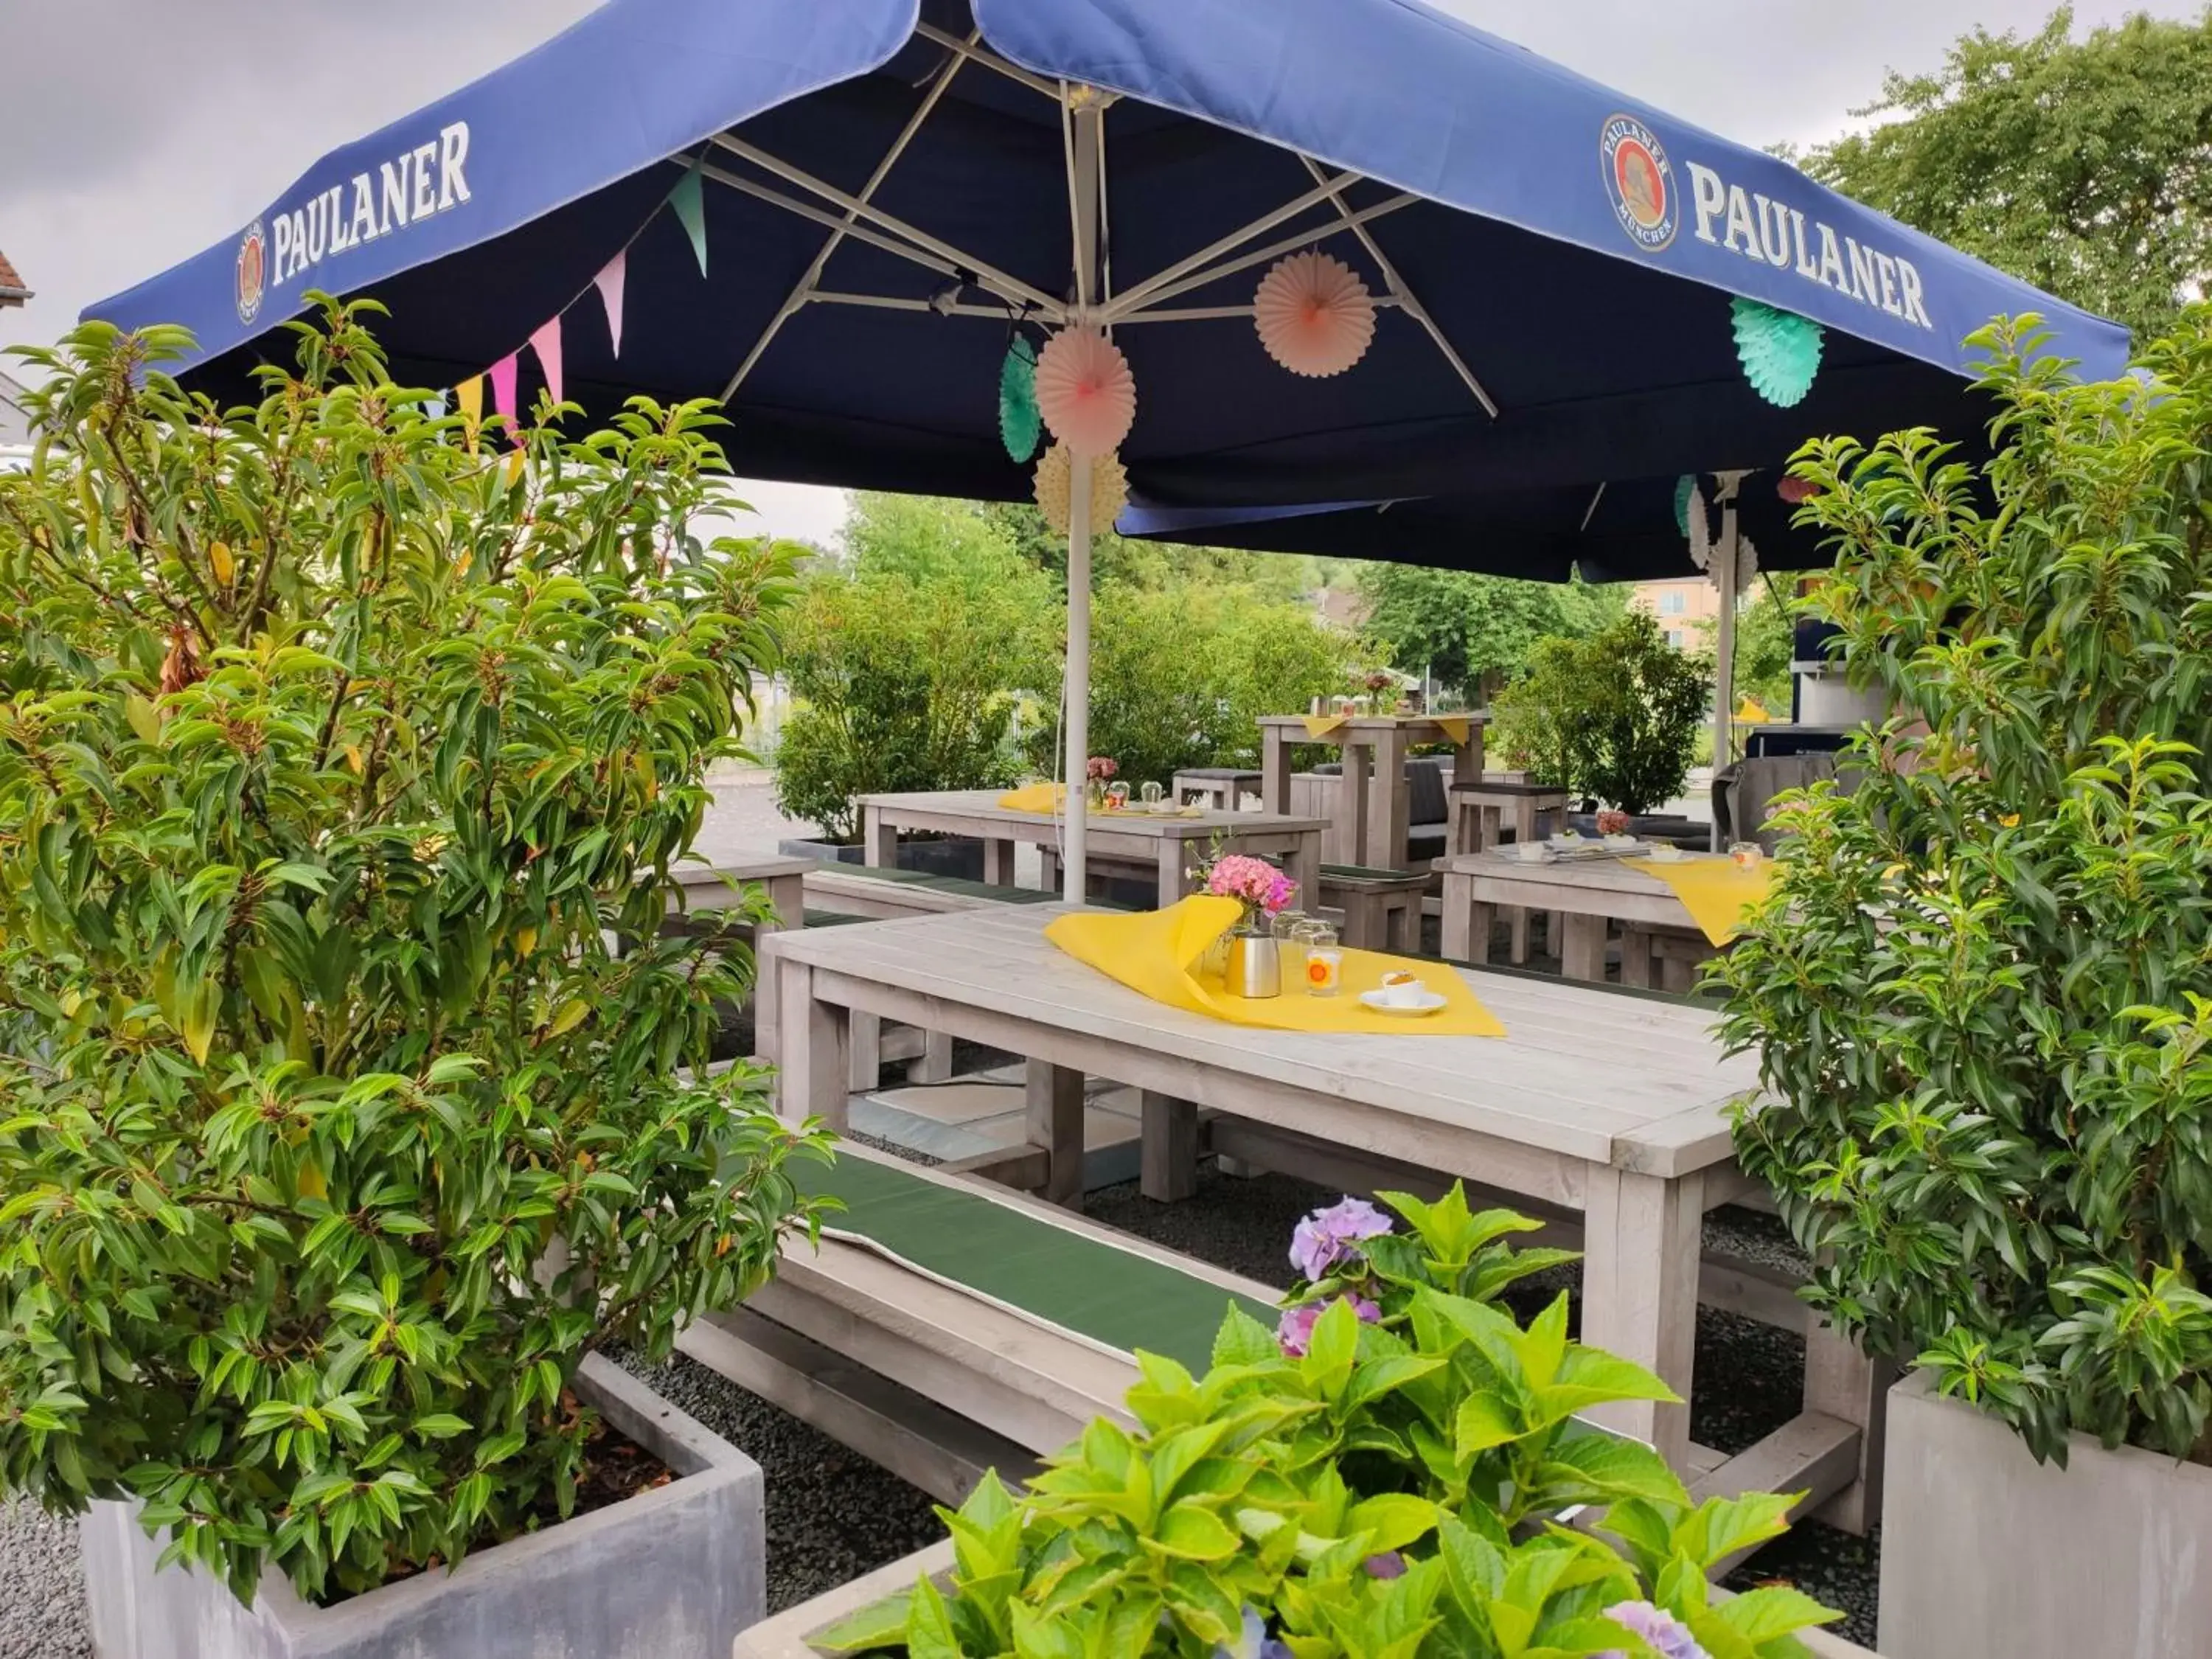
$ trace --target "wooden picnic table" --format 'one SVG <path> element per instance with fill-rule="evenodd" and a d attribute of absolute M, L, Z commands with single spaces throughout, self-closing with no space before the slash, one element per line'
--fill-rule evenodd
<path fill-rule="evenodd" d="M 1142 1091 L 1146 1192 L 1170 1198 L 1194 1191 L 1200 1111 L 1340 1155 L 1341 1166 L 1302 1172 L 1352 1190 L 1409 1168 L 1479 1185 L 1478 1199 L 1577 1220 L 1584 1243 L 1582 1339 L 1651 1367 L 1686 1401 L 1690 1392 L 1705 1210 L 1754 1189 L 1735 1165 L 1726 1109 L 1758 1083 L 1753 1060 L 1724 1057 L 1710 1008 L 1528 976 L 1475 972 L 1468 982 L 1507 1028 L 1505 1038 L 1310 1034 L 1229 1024 L 1152 1001 L 1061 953 L 1042 931 L 1066 907 L 1038 905 L 781 935 L 771 942 L 784 1020 L 780 1111 L 844 1125 L 847 1026 L 854 1013 L 924 1024 L 1028 1059 L 1029 1153 L 1046 1198 L 1081 1202 L 1085 1076 L 1104 1077 Z M 1808 1334 L 1807 1415 L 1734 1461 L 1690 1449 L 1686 1406 L 1639 1401 L 1606 1407 L 1607 1425 L 1652 1442 L 1708 1490 L 1813 1486 L 1829 1497 L 1880 1468 L 1871 1434 L 1880 1390 L 1870 1367 L 1844 1340 L 1817 1327 Z"/>
<path fill-rule="evenodd" d="M 1517 854 L 1492 849 L 1451 857 L 1444 861 L 1441 944 L 1445 957 L 1480 964 L 1486 961 L 1494 914 L 1498 909 L 1542 910 L 1564 917 L 1563 940 L 1557 942 L 1565 978 L 1599 982 L 1605 975 L 1608 924 L 1617 921 L 1624 925 L 1623 983 L 1649 988 L 1655 975 L 1655 941 L 1701 932 L 1674 890 L 1644 870 L 1644 859 L 1604 857 L 1554 862 L 1524 862 Z M 1724 854 L 1685 854 L 1684 860 L 1723 860 Z M 1677 956 L 1686 963 L 1694 951 Z"/>
<path fill-rule="evenodd" d="M 1092 813 L 1088 819 L 1088 850 L 1092 863 L 1158 872 L 1159 905 L 1168 905 L 1194 890 L 1189 873 L 1194 852 L 1202 852 L 1218 834 L 1225 850 L 1273 857 L 1309 897 L 1317 893 L 1324 819 L 1283 814 L 1210 811 L 1192 817 L 1128 811 Z M 864 857 L 870 866 L 888 866 L 896 862 L 896 838 L 901 832 L 934 832 L 980 838 L 984 845 L 984 881 L 994 884 L 1013 885 L 1014 846 L 1027 842 L 1055 854 L 1061 838 L 1061 818 L 1000 806 L 1000 790 L 978 790 L 873 794 L 859 798 L 864 814 Z"/>
<path fill-rule="evenodd" d="M 1290 811 L 1290 751 L 1295 744 L 1315 743 L 1335 745 L 1342 753 L 1343 780 L 1334 806 L 1340 860 L 1378 870 L 1405 867 L 1410 819 L 1410 788 L 1405 764 L 1409 752 L 1415 744 L 1453 744 L 1455 780 L 1480 776 L 1487 714 L 1476 712 L 1447 717 L 1455 725 L 1465 721 L 1466 740 L 1460 741 L 1432 716 L 1347 716 L 1320 736 L 1308 735 L 1309 717 L 1294 715 L 1262 717 L 1262 804 L 1270 813 Z"/>
<path fill-rule="evenodd" d="M 677 884 L 666 901 L 670 926 L 688 927 L 688 916 L 726 910 L 740 901 L 733 884 L 759 884 L 767 888 L 774 918 L 754 925 L 752 940 L 757 960 L 763 941 L 775 932 L 805 926 L 804 878 L 820 866 L 813 859 L 780 855 L 736 855 L 709 864 L 682 864 L 671 872 Z M 758 974 L 754 994 L 755 1054 L 773 1063 L 779 1023 L 774 978 L 763 967 Z"/>

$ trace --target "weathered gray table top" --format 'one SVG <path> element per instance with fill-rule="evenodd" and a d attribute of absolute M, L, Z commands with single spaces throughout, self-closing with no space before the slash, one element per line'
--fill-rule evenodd
<path fill-rule="evenodd" d="M 858 797 L 858 805 L 877 811 L 886 821 L 902 827 L 954 828 L 985 838 L 1056 823 L 1055 817 L 1000 806 L 1002 790 L 881 793 Z M 1327 828 L 1328 819 L 1262 812 L 1208 811 L 1195 816 L 1155 814 L 1133 810 L 1116 812 L 1093 811 L 1087 816 L 1091 833 L 1166 840 L 1205 840 L 1218 833 L 1230 837 L 1284 834 L 1318 833 Z"/>
<path fill-rule="evenodd" d="M 842 977 L 1200 1066 L 1249 1081 L 1234 1110 L 1267 1116 L 1269 1087 L 1333 1099 L 1361 1121 L 1361 1140 L 1376 1152 L 1434 1169 L 1432 1129 L 1474 1133 L 1545 1152 L 1666 1177 L 1729 1161 L 1727 1104 L 1758 1084 L 1751 1057 L 1723 1058 L 1711 1010 L 1554 981 L 1475 971 L 1462 975 L 1508 1030 L 1505 1038 L 1304 1033 L 1231 1024 L 1152 1001 L 1064 954 L 1042 933 L 1065 907 L 1038 905 L 783 935 L 769 949 L 779 958 Z M 1461 971 L 1438 963 L 1435 975 Z"/>

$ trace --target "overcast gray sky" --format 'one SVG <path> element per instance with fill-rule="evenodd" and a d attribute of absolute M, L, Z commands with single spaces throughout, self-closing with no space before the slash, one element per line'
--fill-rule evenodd
<path fill-rule="evenodd" d="M 0 346 L 52 340 L 85 306 L 236 233 L 312 160 L 517 55 L 592 8 L 592 0 L 0 0 L 0 245 L 38 297 L 23 310 L 0 310 Z M 1850 109 L 1872 100 L 1885 68 L 1931 68 L 1949 40 L 1978 24 L 2000 29 L 2038 27 L 2051 8 L 2043 0 L 1438 0 L 1443 8 L 1663 109 L 1750 144 L 1818 142 L 1846 125 Z M 824 539 L 842 515 L 834 493 L 763 484 L 751 493 L 775 530 Z M 2080 0 L 2079 26 L 2112 21 L 2132 10 L 2193 15 L 2197 2 Z"/>

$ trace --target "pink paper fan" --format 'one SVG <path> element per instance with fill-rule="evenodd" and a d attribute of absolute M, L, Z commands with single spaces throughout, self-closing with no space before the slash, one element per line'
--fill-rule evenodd
<path fill-rule="evenodd" d="M 1281 258 L 1262 278 L 1255 297 L 1255 322 L 1261 341 L 1269 355 L 1291 373 L 1311 377 L 1334 376 L 1356 364 L 1369 349 L 1375 330 L 1375 307 L 1364 281 L 1340 260 L 1316 252 L 1305 252 Z"/>
<path fill-rule="evenodd" d="M 1048 427 L 1073 453 L 1097 456 L 1116 450 L 1133 427 L 1136 404 L 1133 379 L 1122 353 L 1102 334 L 1086 328 L 1067 328 L 1051 337 L 1038 357 L 1034 380 L 1037 406 Z"/>

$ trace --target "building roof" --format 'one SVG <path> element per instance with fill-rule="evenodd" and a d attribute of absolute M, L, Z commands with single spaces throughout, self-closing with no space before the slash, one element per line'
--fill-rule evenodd
<path fill-rule="evenodd" d="M 21 279 L 3 252 L 0 252 L 0 305 L 18 304 L 32 296 L 32 293 L 24 284 Z"/>

